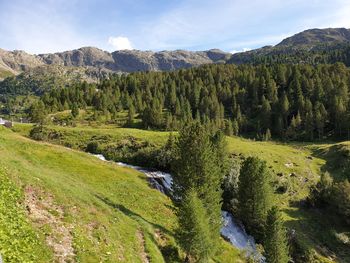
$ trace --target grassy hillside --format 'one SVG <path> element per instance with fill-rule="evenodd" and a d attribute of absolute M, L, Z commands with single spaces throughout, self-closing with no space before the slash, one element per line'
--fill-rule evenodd
<path fill-rule="evenodd" d="M 283 206 L 286 224 L 289 228 L 295 230 L 297 243 L 304 250 L 316 250 L 315 257 L 327 262 L 331 259 L 338 262 L 350 262 L 350 252 L 347 245 L 336 239 L 339 234 L 349 235 L 349 231 L 337 217 L 317 210 L 304 207 L 303 203 L 309 192 L 309 188 L 319 180 L 321 172 L 328 170 L 336 178 L 339 174 L 339 167 L 334 167 L 334 163 L 338 163 L 341 155 L 346 161 L 348 143 L 336 144 L 286 144 L 271 142 L 263 142 L 248 140 L 236 137 L 228 137 L 228 150 L 233 154 L 240 156 L 256 155 L 266 161 L 274 177 L 274 186 L 276 190 L 276 201 Z M 57 136 L 51 139 L 52 143 L 62 144 L 79 149 L 83 149 L 89 141 L 95 138 L 103 138 L 114 143 L 127 140 L 146 141 L 146 145 L 151 145 L 158 147 L 164 144 L 170 133 L 149 131 L 134 129 L 114 128 L 110 126 L 105 126 L 100 128 L 82 127 L 71 128 L 50 126 L 49 128 L 57 132 Z M 16 130 L 24 135 L 28 134 L 31 127 L 27 125 L 16 126 Z M 109 143 L 101 141 L 107 145 Z"/>
<path fill-rule="evenodd" d="M 0 170 L 0 254 L 5 262 L 48 262 L 52 257 L 51 253 L 45 245 L 44 239 L 42 235 L 37 235 L 35 231 L 26 217 L 24 208 L 21 204 L 24 198 L 23 193 L 8 177 L 6 169 L 1 167 Z"/>
<path fill-rule="evenodd" d="M 120 167 L 116 164 L 103 162 L 90 155 L 58 146 L 35 142 L 20 135 L 0 127 L 0 167 L 5 167 L 7 176 L 23 191 L 23 200 L 19 206 L 23 211 L 26 207 L 27 215 L 39 236 L 44 236 L 47 246 L 43 253 L 54 257 L 57 261 L 62 262 L 71 260 L 81 262 L 149 262 L 179 262 L 178 249 L 173 237 L 173 231 L 176 224 L 176 219 L 173 213 L 171 201 L 164 195 L 150 187 L 144 175 L 127 168 Z M 216 262 L 227 262 L 227 258 L 233 262 L 239 262 L 238 252 L 223 241 L 223 250 Z M 6 255 L 7 251 L 1 251 Z"/>

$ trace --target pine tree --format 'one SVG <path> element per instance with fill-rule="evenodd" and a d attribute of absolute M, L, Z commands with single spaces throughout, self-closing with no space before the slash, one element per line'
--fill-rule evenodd
<path fill-rule="evenodd" d="M 270 141 L 271 139 L 271 134 L 270 129 L 267 129 L 264 135 L 264 140 L 266 141 Z"/>
<path fill-rule="evenodd" d="M 128 112 L 128 118 L 127 122 L 128 126 L 131 126 L 134 122 L 135 113 L 135 109 L 133 105 L 134 104 L 130 104 Z"/>
<path fill-rule="evenodd" d="M 177 235 L 179 240 L 182 247 L 187 253 L 187 258 L 192 262 L 196 262 L 207 263 L 213 254 L 213 246 L 215 245 L 212 238 L 209 219 L 206 209 L 197 194 L 195 190 L 189 190 L 184 197 L 183 201 L 179 207 L 177 213 L 179 221 L 179 227 L 177 230 Z"/>
<path fill-rule="evenodd" d="M 233 135 L 236 135 L 236 137 L 239 133 L 239 125 L 237 120 L 235 119 L 234 118 L 232 125 L 233 131 Z"/>
<path fill-rule="evenodd" d="M 267 168 L 266 162 L 256 157 L 248 157 L 243 163 L 239 179 L 239 214 L 241 219 L 244 223 L 249 233 L 253 234 L 258 240 L 262 240 L 264 233 L 264 228 L 265 226 L 267 213 L 272 204 L 272 188 L 269 181 L 270 179 L 270 175 Z"/>
<path fill-rule="evenodd" d="M 174 164 L 173 185 L 174 196 L 176 200 L 175 204 L 178 208 L 178 214 L 183 213 L 182 206 L 187 194 L 191 191 L 195 191 L 198 197 L 201 201 L 206 211 L 209 223 L 210 235 L 212 243 L 208 252 L 210 254 L 215 252 L 220 239 L 221 215 L 221 189 L 222 173 L 224 165 L 224 161 L 219 159 L 224 153 L 225 146 L 220 135 L 214 137 L 209 134 L 207 128 L 197 122 L 192 122 L 182 128 L 177 144 L 177 154 L 178 158 Z M 179 220 L 186 220 L 186 217 L 179 216 Z M 180 225 L 186 225 L 186 222 L 180 222 Z M 191 231 L 189 228 L 181 231 Z"/>
<path fill-rule="evenodd" d="M 38 124 L 42 127 L 44 123 L 46 115 L 46 112 L 44 103 L 40 100 L 39 101 L 31 106 L 30 113 L 30 117 L 31 121 Z"/>
<path fill-rule="evenodd" d="M 266 129 L 270 127 L 271 127 L 271 107 L 269 102 L 263 95 L 262 102 L 262 106 L 260 116 L 261 116 L 260 119 L 262 124 L 262 128 Z"/>
<path fill-rule="evenodd" d="M 281 101 L 280 109 L 284 120 L 284 127 L 287 127 L 287 120 L 289 112 L 290 105 L 289 102 L 288 98 L 285 93 L 283 93 Z"/>
<path fill-rule="evenodd" d="M 273 207 L 268 211 L 265 233 L 264 247 L 267 260 L 265 260 L 269 263 L 288 263 L 289 259 L 290 259 L 289 254 L 288 239 L 287 241 L 286 231 L 283 225 L 283 221 L 282 220 L 281 215 L 277 207 Z"/>
<path fill-rule="evenodd" d="M 232 136 L 233 134 L 233 126 L 231 121 L 229 120 L 226 122 L 225 133 L 227 136 Z"/>

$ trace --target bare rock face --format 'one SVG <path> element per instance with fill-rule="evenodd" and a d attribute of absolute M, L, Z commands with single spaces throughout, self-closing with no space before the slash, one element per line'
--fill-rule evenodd
<path fill-rule="evenodd" d="M 49 54 L 42 54 L 38 55 L 45 63 L 50 65 L 52 64 L 56 65 L 69 66 L 85 67 L 86 66 L 96 66 L 96 67 L 110 63 L 114 62 L 113 61 L 111 54 L 105 51 L 92 47 L 84 47 L 76 50 L 68 51 L 59 53 Z"/>
<path fill-rule="evenodd" d="M 74 50 L 57 53 L 33 55 L 27 53 L 23 51 L 7 51 L 0 49 L 0 79 L 7 75 L 17 75 L 23 72 L 27 72 L 37 67 L 43 66 L 79 67 L 88 69 L 91 74 L 101 75 L 101 73 L 116 72 L 156 71 L 173 70 L 184 68 L 188 68 L 205 64 L 225 62 L 230 56 L 230 54 L 216 49 L 205 51 L 187 51 L 183 50 L 154 52 L 150 51 L 128 50 L 117 51 L 110 53 L 94 47 L 85 47 Z"/>
<path fill-rule="evenodd" d="M 44 63 L 39 57 L 32 55 L 29 54 L 23 51 L 18 51 L 16 50 L 11 52 L 6 50 L 0 49 L 0 70 L 9 72 L 15 75 L 26 70 L 39 66 L 44 65 Z"/>

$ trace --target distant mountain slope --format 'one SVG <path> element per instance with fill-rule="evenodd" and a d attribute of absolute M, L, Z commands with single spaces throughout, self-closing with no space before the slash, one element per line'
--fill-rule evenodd
<path fill-rule="evenodd" d="M 310 64 L 329 63 L 342 62 L 349 66 L 350 66 L 350 29 L 340 28 L 328 28 L 326 29 L 312 29 L 301 32 L 283 40 L 275 46 L 268 46 L 246 52 L 238 53 L 234 54 L 228 61 L 228 63 L 237 64 L 251 63 L 255 64 L 266 63 L 305 63 Z"/>
<path fill-rule="evenodd" d="M 181 50 L 171 51 L 163 51 L 159 52 L 132 50 L 123 50 L 110 53 L 93 47 L 84 47 L 79 49 L 60 53 L 50 54 L 42 54 L 38 56 L 47 64 L 57 64 L 67 66 L 85 66 L 95 67 L 111 71 L 123 72 L 146 71 L 171 70 L 190 67 L 205 64 L 216 63 L 221 61 L 223 62 L 231 55 L 220 50 L 198 51 L 194 52 Z"/>
<path fill-rule="evenodd" d="M 1 49 L 0 50 L 0 71 L 5 72 L 7 72 L 11 74 L 17 74 L 24 71 L 28 70 L 28 69 L 43 65 L 44 63 L 39 57 L 31 55 L 23 51 L 8 51 Z"/>
<path fill-rule="evenodd" d="M 232 55 L 216 49 L 205 51 L 186 51 L 182 50 L 153 52 L 151 51 L 127 50 L 116 51 L 111 53 L 92 47 L 84 47 L 79 49 L 51 54 L 31 55 L 23 51 L 8 51 L 0 49 L 0 78 L 10 75 L 17 75 L 39 66 L 51 65 L 89 68 L 90 71 L 101 72 L 124 72 L 147 71 L 172 70 L 183 68 L 187 68 L 204 64 L 224 62 Z"/>
<path fill-rule="evenodd" d="M 282 46 L 291 45 L 295 46 L 300 45 L 310 45 L 325 44 L 350 42 L 350 29 L 342 28 L 328 28 L 326 29 L 310 29 L 299 33 L 287 38 L 280 42 L 277 46 Z"/>

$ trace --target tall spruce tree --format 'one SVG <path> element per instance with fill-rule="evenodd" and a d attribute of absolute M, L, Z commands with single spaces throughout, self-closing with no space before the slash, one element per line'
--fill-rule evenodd
<path fill-rule="evenodd" d="M 248 157 L 243 163 L 239 178 L 239 192 L 238 196 L 239 206 L 239 215 L 246 227 L 249 233 L 253 234 L 255 238 L 259 241 L 263 239 L 267 213 L 272 205 L 272 188 L 270 184 L 270 175 L 265 161 L 263 161 L 256 157 Z"/>
<path fill-rule="evenodd" d="M 212 246 L 215 246 L 215 242 L 212 238 L 209 219 L 206 208 L 204 206 L 202 201 L 198 196 L 195 190 L 189 190 L 184 197 L 184 198 L 179 207 L 178 217 L 179 219 L 179 227 L 177 233 L 179 239 L 180 239 L 182 248 L 187 252 L 187 257 L 190 262 L 198 262 L 205 263 L 209 262 L 210 258 L 213 254 Z"/>
<path fill-rule="evenodd" d="M 135 109 L 132 103 L 131 103 L 128 110 L 128 118 L 127 123 L 130 127 L 134 122 L 135 112 Z"/>
<path fill-rule="evenodd" d="M 224 144 L 222 140 L 223 136 L 219 135 L 212 136 L 208 133 L 208 129 L 196 121 L 188 124 L 182 128 L 177 144 L 177 159 L 174 165 L 173 184 L 175 202 L 181 227 L 187 227 L 188 215 L 189 211 L 183 208 L 187 197 L 191 191 L 195 191 L 198 198 L 202 203 L 205 210 L 208 222 L 211 244 L 210 246 L 205 248 L 208 255 L 213 255 L 216 251 L 220 238 L 221 216 L 221 188 L 222 174 L 224 163 L 221 159 L 224 154 Z M 187 250 L 188 242 L 195 242 L 195 239 L 191 240 L 181 237 L 180 242 L 189 255 L 191 250 Z M 183 231 L 190 233 L 191 229 L 183 229 L 179 229 L 180 236 Z"/>
<path fill-rule="evenodd" d="M 265 253 L 267 259 L 267 263 L 288 263 L 289 259 L 290 259 L 289 254 L 288 239 L 287 241 L 286 231 L 283 225 L 283 221 L 280 213 L 277 207 L 273 206 L 268 212 L 265 233 L 265 239 L 264 243 Z"/>
<path fill-rule="evenodd" d="M 43 102 L 41 100 L 32 105 L 32 106 L 30 110 L 30 117 L 31 121 L 37 124 L 42 128 L 43 125 L 45 120 L 46 114 L 45 106 Z"/>

